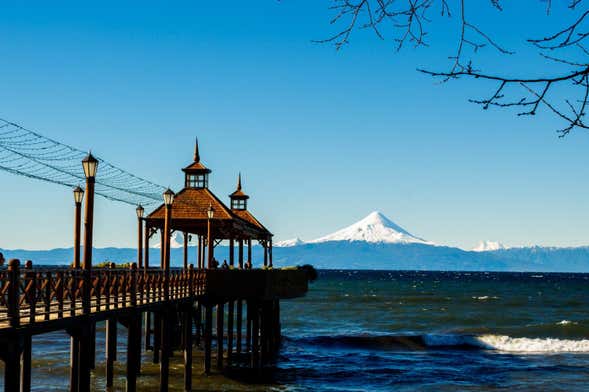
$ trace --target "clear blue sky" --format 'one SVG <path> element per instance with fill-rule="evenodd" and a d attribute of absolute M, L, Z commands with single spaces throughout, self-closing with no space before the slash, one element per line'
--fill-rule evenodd
<path fill-rule="evenodd" d="M 191 161 L 194 136 L 200 137 L 202 159 L 212 170 L 211 189 L 223 199 L 234 189 L 237 172 L 242 170 L 245 190 L 251 195 L 250 208 L 281 240 L 297 236 L 310 240 L 356 221 L 373 210 L 379 210 L 415 235 L 443 244 L 472 248 L 478 240 L 491 239 L 510 245 L 534 244 L 568 246 L 589 244 L 589 134 L 579 131 L 562 140 L 554 134 L 559 124 L 548 114 L 526 119 L 496 110 L 484 111 L 466 100 L 491 93 L 489 85 L 459 82 L 441 85 L 414 70 L 418 67 L 444 68 L 456 43 L 456 25 L 450 21 L 438 21 L 432 29 L 431 48 L 394 53 L 392 42 L 382 42 L 365 32 L 352 37 L 352 45 L 337 53 L 332 46 L 311 43 L 335 31 L 329 25 L 329 1 L 265 1 L 247 2 L 140 2 L 126 3 L 105 1 L 93 7 L 77 2 L 31 2 L 0 6 L 0 116 L 50 137 L 92 152 L 128 170 L 178 191 L 183 183 L 180 168 Z M 0 172 L 0 247 L 33 249 L 72 246 L 72 197 L 69 189 Z M 571 16 L 565 13 L 547 18 L 539 1 L 510 6 L 503 15 L 481 6 L 471 11 L 483 27 L 494 27 L 495 38 L 510 46 Z M 134 246 L 136 216 L 133 206 L 97 199 L 96 246 Z M 502 69 L 543 71 L 534 54 L 521 49 L 517 56 L 501 60 L 489 55 L 488 61 Z"/>

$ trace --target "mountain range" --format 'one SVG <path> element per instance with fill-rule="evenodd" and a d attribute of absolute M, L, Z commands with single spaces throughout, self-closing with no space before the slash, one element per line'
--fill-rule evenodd
<path fill-rule="evenodd" d="M 310 241 L 304 241 L 298 238 L 274 243 L 274 265 L 279 266 L 310 264 L 323 269 L 440 270 L 485 271 L 585 272 L 589 272 L 589 247 L 560 248 L 556 247 L 530 247 L 508 248 L 496 241 L 482 241 L 472 251 L 433 243 L 412 234 L 379 212 L 372 212 L 362 220 L 335 232 Z M 72 248 L 62 248 L 49 250 L 12 250 L 0 249 L 6 258 L 32 259 L 35 264 L 52 265 L 62 265 L 69 264 L 72 257 Z M 93 254 L 94 262 L 108 261 L 127 262 L 136 260 L 137 250 L 132 248 L 95 248 Z M 175 236 L 172 245 L 171 255 L 172 265 L 181 265 L 183 256 L 181 236 Z M 215 250 L 216 259 L 222 260 L 228 257 L 228 247 L 219 245 Z M 261 246 L 253 246 L 254 265 L 258 265 L 263 256 Z M 153 265 L 159 264 L 159 249 L 153 247 L 150 251 L 150 259 Z M 196 252 L 192 246 L 189 253 L 190 262 L 194 263 Z"/>

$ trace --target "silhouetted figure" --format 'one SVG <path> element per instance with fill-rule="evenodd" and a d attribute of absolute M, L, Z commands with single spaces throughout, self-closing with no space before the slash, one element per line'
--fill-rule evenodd
<path fill-rule="evenodd" d="M 5 263 L 5 259 L 2 253 L 0 251 L 0 266 L 3 266 Z"/>
<path fill-rule="evenodd" d="M 224 260 L 224 261 L 221 268 L 224 269 L 229 269 L 229 264 L 228 266 L 227 260 Z"/>
<path fill-rule="evenodd" d="M 248 260 L 245 264 L 245 268 L 246 270 L 250 270 L 252 269 L 252 265 L 250 261 Z"/>

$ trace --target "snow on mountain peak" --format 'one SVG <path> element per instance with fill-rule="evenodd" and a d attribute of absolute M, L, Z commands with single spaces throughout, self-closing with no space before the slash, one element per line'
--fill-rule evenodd
<path fill-rule="evenodd" d="M 291 247 L 304 244 L 305 242 L 299 238 L 297 236 L 296 238 L 287 240 L 280 241 L 274 244 L 273 246 L 278 247 Z"/>
<path fill-rule="evenodd" d="M 183 239 L 179 237 L 177 232 L 174 232 L 171 237 L 170 246 L 172 248 L 182 248 L 183 246 Z M 158 250 L 161 246 L 161 242 L 157 242 L 153 247 L 154 248 L 158 248 Z"/>
<path fill-rule="evenodd" d="M 413 235 L 398 225 L 378 211 L 374 211 L 361 220 L 347 227 L 328 235 L 309 242 L 310 243 L 318 243 L 332 241 L 361 241 L 373 243 L 414 243 L 433 244 L 429 242 Z"/>
<path fill-rule="evenodd" d="M 488 241 L 480 241 L 477 246 L 471 250 L 477 252 L 494 251 L 503 249 L 507 249 L 507 247 L 501 243 L 497 241 L 492 241 L 486 240 Z"/>

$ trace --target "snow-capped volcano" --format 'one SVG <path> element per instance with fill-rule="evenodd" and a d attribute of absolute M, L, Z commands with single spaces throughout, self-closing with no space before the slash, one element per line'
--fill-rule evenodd
<path fill-rule="evenodd" d="M 486 240 L 488 241 L 480 241 L 477 246 L 471 250 L 477 252 L 494 251 L 503 249 L 507 249 L 507 247 L 501 243 L 497 241 L 492 241 Z"/>
<path fill-rule="evenodd" d="M 362 241 L 372 243 L 399 243 L 404 244 L 417 243 L 433 245 L 433 243 L 415 236 L 399 226 L 381 213 L 377 211 L 375 211 L 356 223 L 333 233 L 307 243 L 319 243 L 331 241 Z"/>

